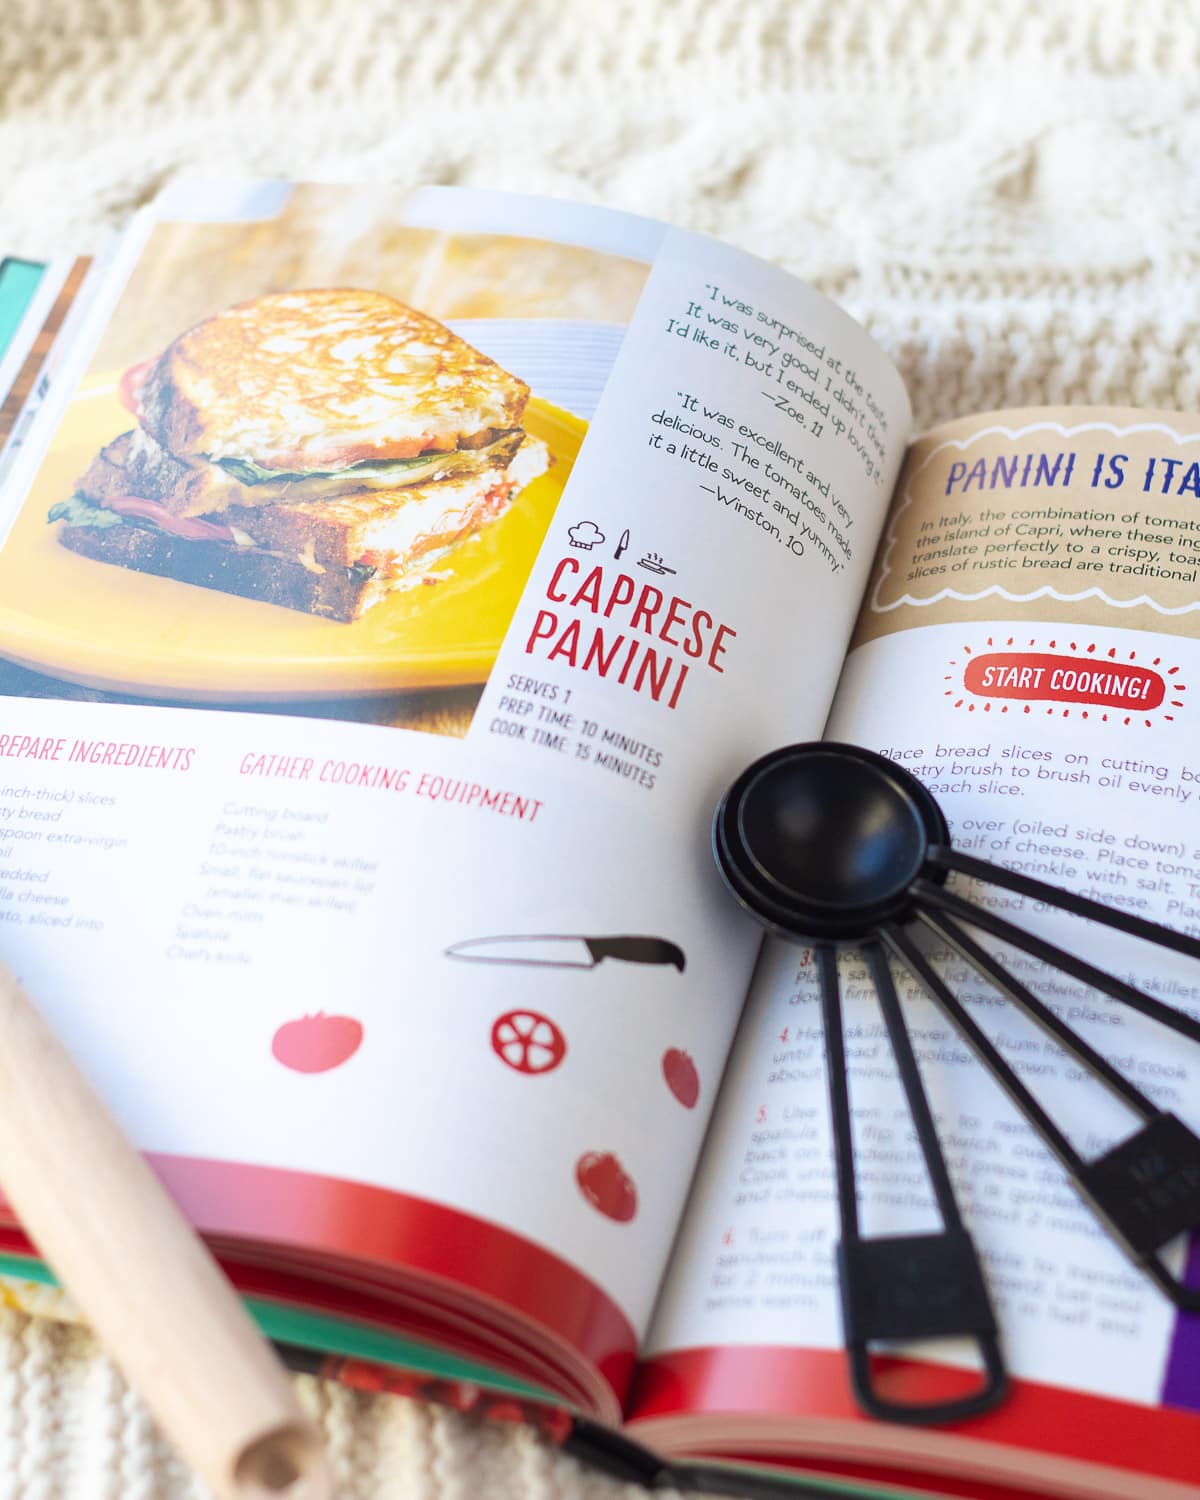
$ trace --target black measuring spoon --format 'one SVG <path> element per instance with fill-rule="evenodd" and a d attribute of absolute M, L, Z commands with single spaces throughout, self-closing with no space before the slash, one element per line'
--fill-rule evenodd
<path fill-rule="evenodd" d="M 868 1413 L 895 1421 L 942 1424 L 995 1406 L 1007 1389 L 997 1330 L 975 1248 L 962 1222 L 893 982 L 890 959 L 895 959 L 927 990 L 1021 1109 L 1124 1250 L 1180 1308 L 1200 1309 L 1200 1293 L 1170 1276 L 1158 1253 L 1171 1239 L 1200 1223 L 1200 1140 L 1174 1115 L 1161 1111 L 963 930 L 962 921 L 1001 938 L 1200 1043 L 1200 1023 L 944 887 L 950 871 L 994 884 L 1200 960 L 1200 941 L 952 849 L 947 824 L 935 799 L 913 775 L 881 755 L 844 743 L 816 742 L 779 749 L 749 766 L 721 800 L 714 819 L 713 844 L 718 867 L 737 900 L 772 933 L 814 948 L 825 1029 L 841 1235 L 838 1251 L 844 1330 L 855 1396 Z M 938 1234 L 862 1238 L 859 1232 L 836 949 L 860 948 L 872 979 L 943 1226 Z M 1081 1158 L 916 947 L 907 929 L 919 924 L 936 933 L 1086 1066 L 1146 1122 L 1134 1134 L 1091 1163 Z M 983 1384 L 957 1401 L 905 1405 L 882 1397 L 872 1384 L 868 1346 L 883 1340 L 921 1340 L 951 1335 L 974 1337 L 983 1359 Z"/>

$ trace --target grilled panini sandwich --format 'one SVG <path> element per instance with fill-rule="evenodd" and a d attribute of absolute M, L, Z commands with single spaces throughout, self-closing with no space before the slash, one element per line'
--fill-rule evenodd
<path fill-rule="evenodd" d="M 244 303 L 198 325 L 173 342 L 157 360 L 127 372 L 121 394 L 139 425 L 106 445 L 79 482 L 74 495 L 51 510 L 62 544 L 88 557 L 345 621 L 429 572 L 447 551 L 495 519 L 550 462 L 546 449 L 520 427 L 529 388 L 436 321 L 381 294 L 351 288 L 278 293 Z"/>

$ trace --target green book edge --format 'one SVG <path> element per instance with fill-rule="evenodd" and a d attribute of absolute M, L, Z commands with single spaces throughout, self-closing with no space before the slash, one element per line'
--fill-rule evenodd
<path fill-rule="evenodd" d="M 43 264 L 11 257 L 0 258 L 0 358 L 4 355 L 13 336 L 31 301 L 45 269 Z"/>
<path fill-rule="evenodd" d="M 256 1297 L 243 1298 L 253 1318 L 267 1337 L 280 1343 L 294 1344 L 322 1352 L 369 1360 L 442 1379 L 463 1379 L 509 1394 L 559 1405 L 561 1400 L 545 1389 L 498 1371 L 489 1366 L 441 1351 L 431 1346 L 349 1320 Z M 60 1283 L 41 1261 L 5 1253 L 0 1255 L 0 1272 L 54 1287 Z"/>

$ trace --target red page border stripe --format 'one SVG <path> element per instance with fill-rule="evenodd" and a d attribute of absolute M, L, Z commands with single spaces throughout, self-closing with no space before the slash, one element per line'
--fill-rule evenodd
<path fill-rule="evenodd" d="M 1196 1485 L 1200 1465 L 1200 1417 L 1172 1407 L 1149 1407 L 1026 1381 L 1014 1381 L 1009 1398 L 997 1409 L 951 1429 L 959 1438 L 1083 1461 Z M 631 1420 L 692 1414 L 793 1415 L 864 1425 L 872 1422 L 857 1409 L 848 1382 L 843 1352 L 770 1346 L 738 1346 L 679 1350 L 645 1361 L 640 1367 L 629 1409 Z M 976 1373 L 921 1362 L 880 1359 L 880 1378 L 902 1377 L 907 1400 L 948 1399 L 979 1383 Z"/>

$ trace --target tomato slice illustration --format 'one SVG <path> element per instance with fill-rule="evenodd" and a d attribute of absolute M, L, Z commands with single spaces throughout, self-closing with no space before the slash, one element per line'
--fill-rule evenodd
<path fill-rule="evenodd" d="M 636 1186 L 613 1153 L 589 1152 L 580 1157 L 576 1165 L 576 1181 L 586 1200 L 600 1213 L 618 1222 L 628 1222 L 635 1216 L 638 1204 Z"/>
<path fill-rule="evenodd" d="M 679 1103 L 688 1109 L 692 1109 L 698 1100 L 700 1089 L 700 1079 L 694 1062 L 688 1052 L 672 1047 L 664 1053 L 662 1060 L 662 1072 L 668 1087 Z"/>
<path fill-rule="evenodd" d="M 532 1075 L 550 1072 L 562 1062 L 567 1050 L 566 1039 L 555 1023 L 546 1016 L 530 1010 L 518 1009 L 501 1014 L 491 1028 L 491 1046 L 496 1055 L 511 1068 L 520 1073 Z"/>
<path fill-rule="evenodd" d="M 318 1012 L 285 1023 L 278 1028 L 273 1037 L 271 1050 L 277 1061 L 296 1072 L 317 1073 L 328 1071 L 341 1065 L 356 1052 L 363 1038 L 363 1026 L 356 1018 Z"/>

